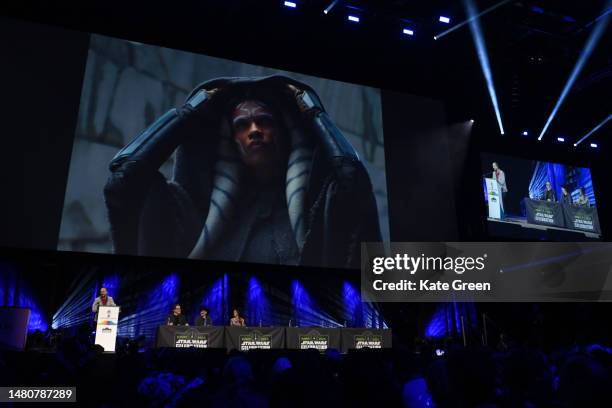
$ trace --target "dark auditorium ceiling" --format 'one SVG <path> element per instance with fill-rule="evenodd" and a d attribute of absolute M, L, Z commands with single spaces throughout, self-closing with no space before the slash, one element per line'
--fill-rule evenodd
<path fill-rule="evenodd" d="M 289 10 L 278 0 L 223 0 L 160 8 L 124 5 L 120 12 L 102 1 L 78 5 L 48 5 L 41 9 L 8 10 L 10 14 L 47 22 L 56 22 L 71 28 L 137 36 L 157 32 L 161 43 L 172 37 L 177 40 L 166 45 L 190 48 L 200 43 L 218 55 L 293 70 L 305 69 L 313 74 L 411 92 L 446 100 L 450 122 L 475 117 L 495 131 L 497 126 L 471 36 L 467 25 L 437 41 L 432 36 L 466 19 L 461 0 L 340 0 L 330 15 L 324 16 L 322 11 L 333 0 L 296 0 L 299 9 Z M 527 129 L 533 138 L 542 128 L 560 94 L 597 18 L 603 13 L 604 0 L 565 1 L 553 0 L 519 0 L 508 2 L 480 19 L 506 133 L 516 135 Z M 611 112 L 612 60 L 609 26 L 576 82 L 549 131 L 553 135 L 564 135 L 573 140 L 586 132 Z M 234 51 L 210 40 L 209 32 L 214 30 L 224 35 Z M 265 42 L 268 55 L 262 56 L 262 48 L 241 45 L 245 38 Z M 349 10 L 363 16 L 360 25 L 348 24 L 345 19 Z M 475 0 L 480 11 L 497 4 L 500 0 Z M 410 39 L 401 35 L 401 27 L 408 25 L 416 31 Z M 452 18 L 449 26 L 436 21 L 441 14 Z M 11 2 L 8 7 L 18 7 Z"/>

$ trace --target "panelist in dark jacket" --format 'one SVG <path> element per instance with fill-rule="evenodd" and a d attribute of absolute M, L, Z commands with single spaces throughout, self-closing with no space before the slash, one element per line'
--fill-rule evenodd
<path fill-rule="evenodd" d="M 356 152 L 330 118 L 314 90 L 307 85 L 282 76 L 258 78 L 221 78 L 209 81 L 195 88 L 188 97 L 186 104 L 163 115 L 117 154 L 110 164 L 111 173 L 104 191 L 114 251 L 118 253 L 281 264 L 344 267 L 359 267 L 361 241 L 380 241 L 380 231 L 375 200 L 370 179 Z M 168 181 L 157 169 L 175 152 L 173 179 Z"/>
<path fill-rule="evenodd" d="M 168 315 L 167 321 L 167 325 L 176 326 L 187 326 L 188 324 L 186 317 L 182 313 L 180 304 L 176 304 L 173 309 L 172 313 Z"/>
<path fill-rule="evenodd" d="M 208 327 L 213 325 L 213 323 L 211 317 L 210 317 L 208 309 L 204 307 L 200 307 L 200 312 L 195 322 L 195 326 L 201 326 Z"/>
<path fill-rule="evenodd" d="M 566 187 L 564 185 L 562 188 L 561 203 L 564 204 L 573 204 L 571 195 L 569 193 Z"/>
<path fill-rule="evenodd" d="M 557 199 L 555 191 L 552 188 L 550 181 L 546 181 L 546 188 L 541 199 L 542 200 L 552 202 L 557 202 Z"/>

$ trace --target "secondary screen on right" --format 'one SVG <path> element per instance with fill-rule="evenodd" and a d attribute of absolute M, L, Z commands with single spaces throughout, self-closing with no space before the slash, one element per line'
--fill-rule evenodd
<path fill-rule="evenodd" d="M 531 160 L 484 152 L 481 157 L 483 191 L 489 231 L 491 235 L 530 239 L 568 240 L 599 239 L 601 234 L 597 210 L 597 200 L 590 169 L 582 167 L 538 160 Z"/>

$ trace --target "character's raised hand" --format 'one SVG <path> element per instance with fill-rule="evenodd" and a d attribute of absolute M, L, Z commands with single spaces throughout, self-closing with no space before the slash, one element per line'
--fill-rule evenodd
<path fill-rule="evenodd" d="M 298 108 L 300 112 L 304 113 L 308 111 L 308 107 L 304 104 L 304 101 L 302 97 L 304 91 L 291 84 L 287 84 L 288 92 L 294 98 L 297 103 Z"/>
<path fill-rule="evenodd" d="M 311 115 L 319 111 L 322 111 L 323 109 L 321 105 L 317 96 L 312 94 L 312 92 L 305 90 L 300 89 L 294 85 L 288 83 L 287 87 L 288 91 L 293 97 L 296 100 L 299 111 L 307 116 Z"/>

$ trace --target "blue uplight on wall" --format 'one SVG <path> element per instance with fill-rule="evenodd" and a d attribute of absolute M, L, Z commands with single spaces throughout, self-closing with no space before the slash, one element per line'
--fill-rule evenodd
<path fill-rule="evenodd" d="M 171 274 L 164 279 L 160 284 L 156 286 L 140 301 L 135 313 L 121 317 L 119 322 L 118 335 L 133 338 L 144 336 L 148 342 L 154 341 L 156 329 L 159 325 L 164 323 L 173 306 L 178 300 L 180 281 L 177 274 Z"/>
<path fill-rule="evenodd" d="M 440 304 L 436 309 L 425 329 L 425 338 L 439 338 L 447 336 L 448 332 L 447 325 L 447 321 L 446 304 Z"/>
<path fill-rule="evenodd" d="M 350 282 L 344 282 L 343 287 L 343 296 L 344 316 L 348 327 L 384 328 L 387 328 L 387 325 L 378 309 L 376 308 L 374 303 L 363 303 L 361 297 L 359 290 L 353 286 Z"/>
<path fill-rule="evenodd" d="M 30 332 L 37 330 L 45 332 L 48 330 L 48 321 L 43 311 L 39 306 L 33 294 L 27 284 L 21 279 L 21 275 L 16 269 L 14 265 L 6 262 L 0 262 L 0 306 L 26 308 L 30 309 L 30 318 L 28 328 Z"/>
<path fill-rule="evenodd" d="M 292 305 L 292 315 L 293 325 L 298 326 L 303 326 L 337 327 L 341 325 L 330 316 L 321 310 L 312 298 L 303 284 L 298 280 L 294 280 L 291 285 Z"/>
<path fill-rule="evenodd" d="M 91 306 L 93 301 L 92 297 L 95 292 L 96 284 L 93 274 L 85 274 L 72 289 L 70 293 L 64 302 L 53 315 L 52 324 L 52 329 L 68 328 L 89 323 L 93 317 L 91 310 Z"/>
<path fill-rule="evenodd" d="M 345 282 L 343 285 L 343 301 L 345 309 L 345 320 L 347 321 L 347 325 L 353 327 L 359 327 L 363 326 L 363 314 L 362 305 L 359 293 L 353 286 L 352 284 Z"/>
<path fill-rule="evenodd" d="M 119 291 L 119 275 L 116 273 L 103 277 L 102 283 L 100 287 L 105 287 L 107 290 L 110 296 L 117 296 Z"/>
<path fill-rule="evenodd" d="M 437 339 L 448 336 L 454 336 L 462 334 L 461 320 L 463 319 L 466 330 L 477 324 L 476 310 L 473 302 L 448 302 L 446 303 L 440 303 L 435 310 L 428 324 L 426 325 L 424 334 L 426 338 Z"/>
<path fill-rule="evenodd" d="M 264 325 L 264 326 L 272 324 L 272 320 L 270 304 L 263 287 L 256 277 L 250 277 L 248 284 L 248 290 L 245 309 L 245 316 L 247 325 L 254 326 Z"/>
<path fill-rule="evenodd" d="M 228 277 L 226 273 L 222 277 L 213 282 L 211 286 L 207 288 L 200 302 L 199 306 L 207 308 L 214 325 L 225 325 L 229 319 L 228 303 Z M 192 321 L 196 319 L 199 314 L 199 307 L 198 307 L 192 312 L 193 317 Z"/>

